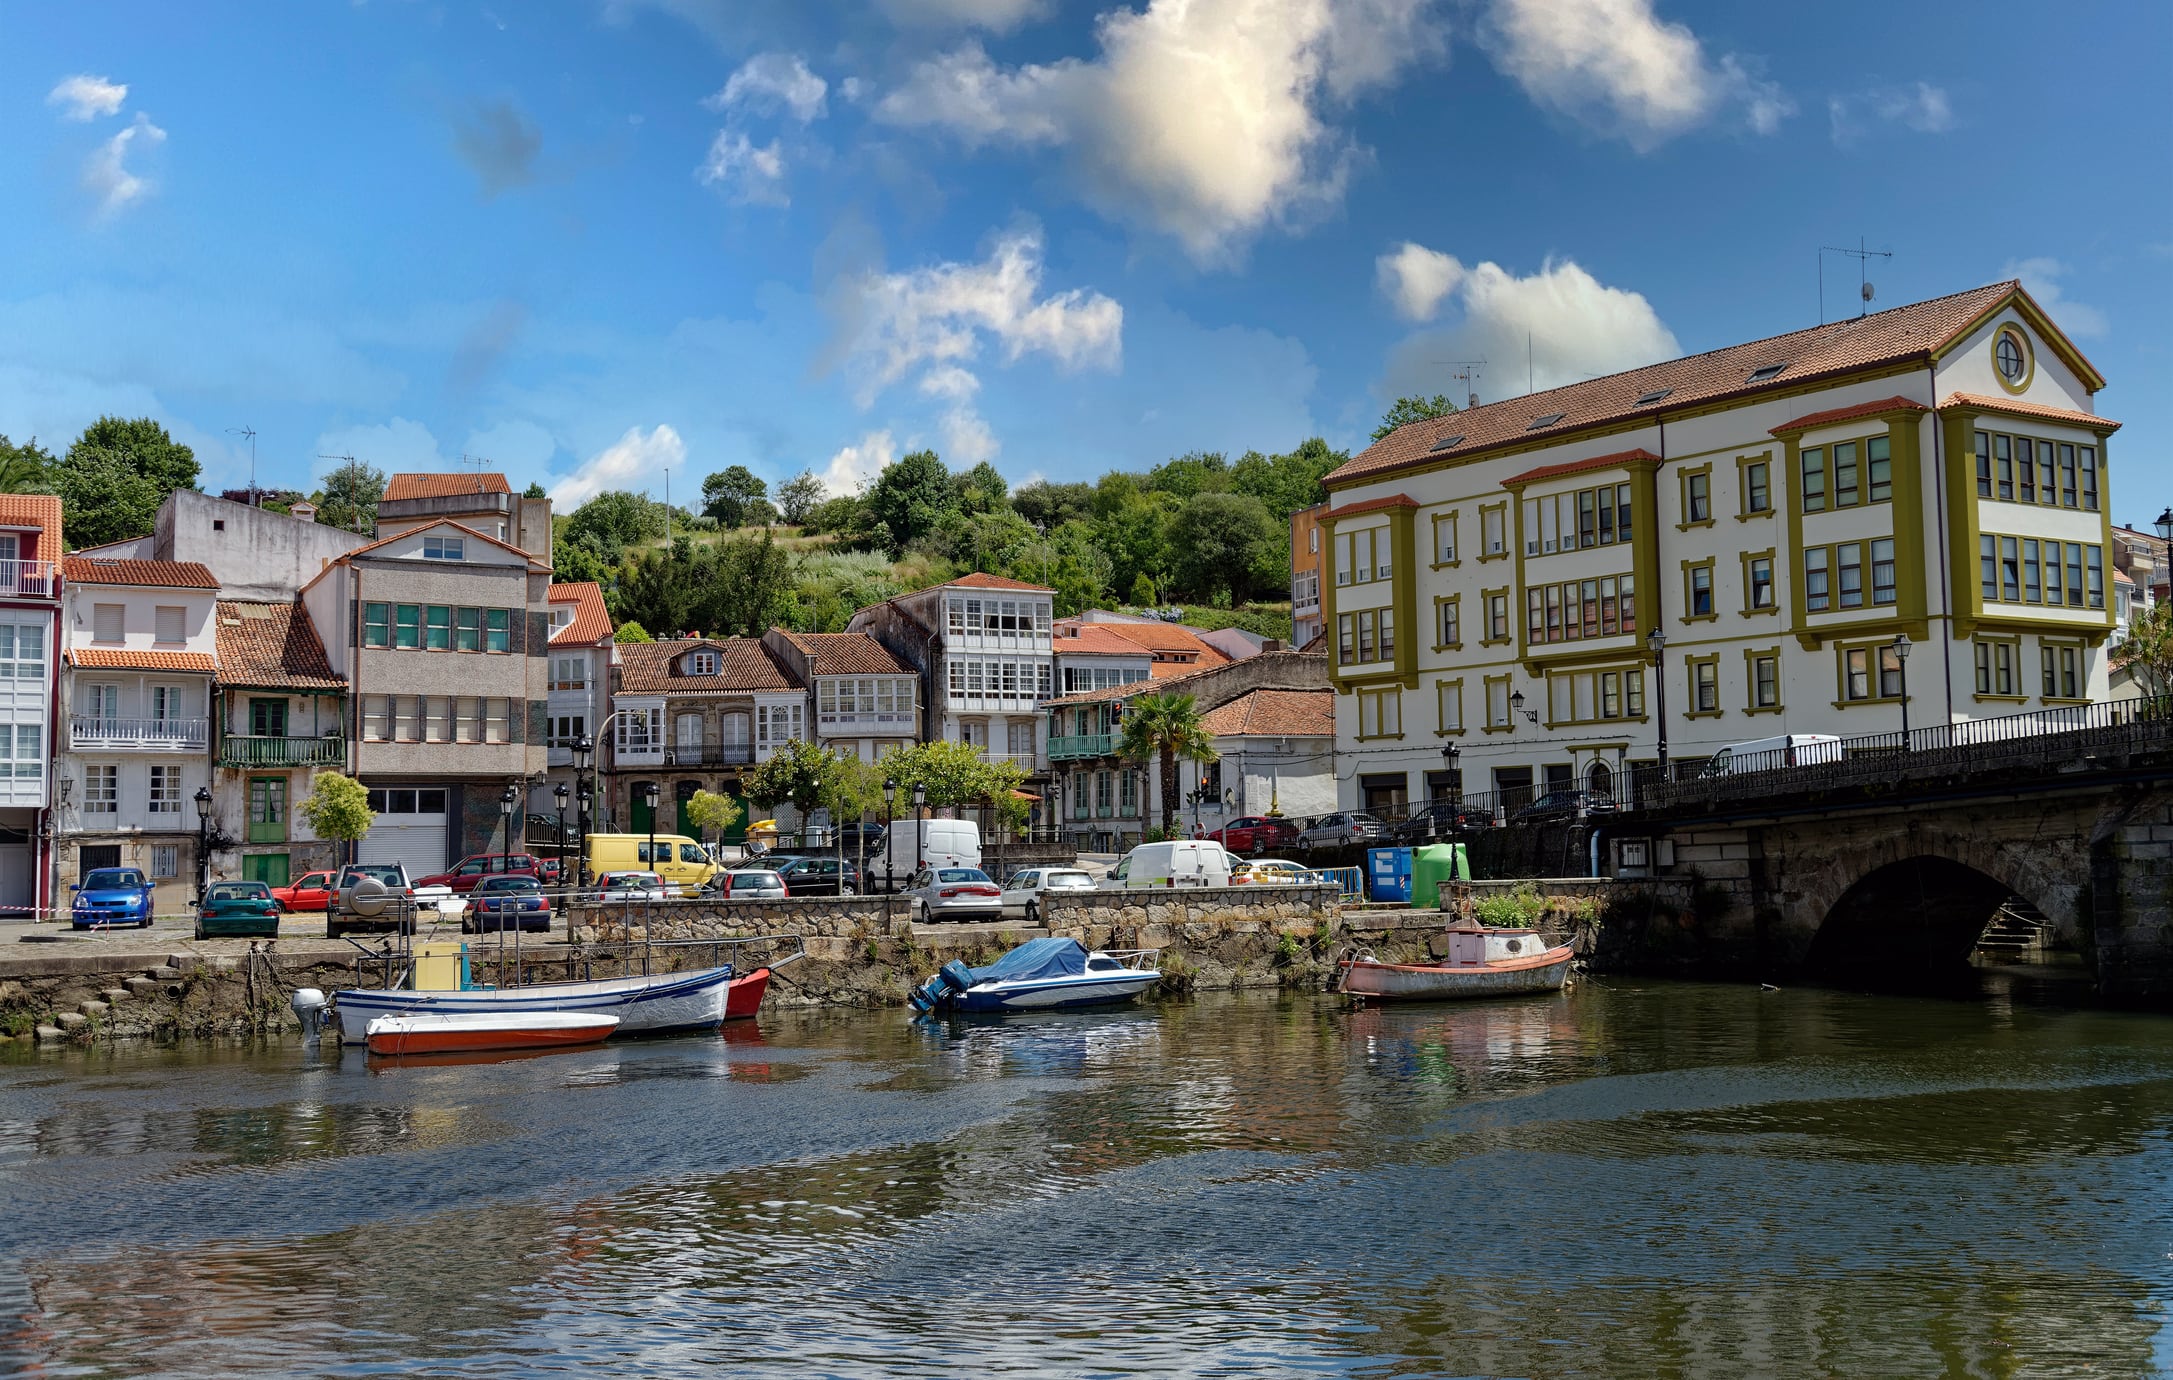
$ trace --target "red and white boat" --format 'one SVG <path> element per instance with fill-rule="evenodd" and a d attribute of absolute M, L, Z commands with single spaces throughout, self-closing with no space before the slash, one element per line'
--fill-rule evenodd
<path fill-rule="evenodd" d="M 380 1016 L 369 1021 L 364 1039 L 370 1054 L 387 1056 L 548 1049 L 601 1043 L 610 1037 L 620 1024 L 619 1017 L 585 1012 L 444 1013 Z"/>
<path fill-rule="evenodd" d="M 1381 963 L 1365 952 L 1340 964 L 1336 990 L 1366 999 L 1436 1000 L 1478 998 L 1560 990 L 1574 955 L 1573 945 L 1549 946 L 1541 936 L 1531 930 L 1466 927 L 1448 930 L 1448 952 L 1440 962 L 1421 964 Z"/>
<path fill-rule="evenodd" d="M 773 973 L 772 967 L 762 966 L 744 975 L 731 978 L 727 988 L 727 1001 L 724 1017 L 726 1022 L 752 1018 L 757 1014 Z"/>

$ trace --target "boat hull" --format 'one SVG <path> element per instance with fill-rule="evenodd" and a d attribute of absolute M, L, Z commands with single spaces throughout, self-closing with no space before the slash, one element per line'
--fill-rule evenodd
<path fill-rule="evenodd" d="M 1058 1009 L 1119 1003 L 1132 1000 L 1160 980 L 1160 972 L 1136 971 L 1120 975 L 1096 974 L 1060 981 L 978 985 L 952 997 L 951 1009 L 971 1013 Z"/>
<path fill-rule="evenodd" d="M 1372 1000 L 1446 1000 L 1483 998 L 1560 990 L 1574 955 L 1573 946 L 1563 945 L 1530 956 L 1480 964 L 1458 965 L 1403 965 L 1351 959 L 1343 964 L 1339 990 Z"/>
<path fill-rule="evenodd" d="M 429 1015 L 378 1017 L 368 1024 L 365 1043 L 371 1055 L 390 1056 L 532 1050 L 594 1045 L 607 1040 L 620 1024 L 616 1016 L 539 1012 L 494 1015 Z"/>
<path fill-rule="evenodd" d="M 772 968 L 761 967 L 743 976 L 733 978 L 729 983 L 725 1017 L 727 1021 L 749 1019 L 756 1015 L 763 1000 L 772 975 Z"/>
<path fill-rule="evenodd" d="M 652 1034 L 717 1027 L 726 1019 L 732 968 L 725 966 L 689 972 L 495 989 L 431 991 L 348 989 L 336 993 L 335 1003 L 343 1044 L 365 1044 L 370 1021 L 393 1015 L 565 1012 L 618 1017 L 617 1034 Z"/>

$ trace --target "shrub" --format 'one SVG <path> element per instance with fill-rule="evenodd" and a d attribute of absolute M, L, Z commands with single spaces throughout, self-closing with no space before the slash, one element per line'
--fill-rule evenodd
<path fill-rule="evenodd" d="M 1521 883 L 1507 893 L 1493 893 L 1476 898 L 1473 903 L 1474 918 L 1482 925 L 1497 928 L 1532 928 L 1548 911 L 1547 903 L 1531 883 Z"/>

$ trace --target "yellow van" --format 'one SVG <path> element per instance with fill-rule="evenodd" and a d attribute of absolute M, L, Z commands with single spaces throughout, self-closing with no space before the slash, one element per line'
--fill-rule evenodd
<path fill-rule="evenodd" d="M 655 860 L 652 865 L 649 834 L 590 834 L 586 840 L 586 862 L 588 875 L 592 879 L 606 872 L 651 871 L 658 873 L 669 887 L 682 892 L 691 892 L 702 886 L 719 870 L 702 844 L 687 836 L 660 833 L 654 836 Z"/>

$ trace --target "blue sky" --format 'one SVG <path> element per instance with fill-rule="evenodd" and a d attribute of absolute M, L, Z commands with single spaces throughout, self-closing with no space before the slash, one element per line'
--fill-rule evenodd
<path fill-rule="evenodd" d="M 2129 424 L 2114 442 L 2118 520 L 2141 520 L 2173 497 L 2164 451 L 2173 236 L 2163 151 L 2173 7 L 1724 6 L 1664 0 L 1138 0 L 1100 7 L 1049 0 L 875 0 L 868 4 L 622 0 L 53 6 L 0 0 L 0 177 L 11 190 L 0 249 L 0 432 L 60 447 L 100 411 L 155 414 L 200 451 L 209 488 L 244 482 L 253 426 L 261 481 L 304 486 L 345 452 L 388 470 L 450 466 L 466 453 L 570 501 L 605 486 L 693 496 L 701 475 L 740 462 L 775 482 L 810 468 L 847 488 L 888 457 L 929 444 L 957 467 L 987 457 L 1015 481 L 1147 466 L 1184 450 L 1285 450 L 1312 433 L 1355 448 L 1398 391 L 1463 392 L 1450 362 L 1486 356 L 1475 391 L 1490 399 L 1814 323 L 1820 245 L 1870 243 L 1878 304 L 1894 305 L 2019 273 L 2112 382 L 2098 409 Z M 1826 314 L 1855 310 L 1856 263 L 1827 257 Z"/>

